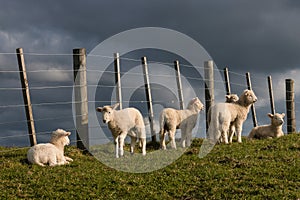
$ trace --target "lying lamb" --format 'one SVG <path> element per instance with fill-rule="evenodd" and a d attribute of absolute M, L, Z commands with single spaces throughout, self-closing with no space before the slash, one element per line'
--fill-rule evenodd
<path fill-rule="evenodd" d="M 113 136 L 115 144 L 115 148 L 116 158 L 119 158 L 119 155 L 122 156 L 124 155 L 123 145 L 124 147 L 124 141 L 128 133 L 131 138 L 131 146 L 130 151 L 133 155 L 134 149 L 137 139 L 140 139 L 142 148 L 142 154 L 146 156 L 146 134 L 145 127 L 142 115 L 141 115 L 140 111 L 134 108 L 128 108 L 120 110 L 115 110 L 119 105 L 119 103 L 116 104 L 112 106 L 99 107 L 95 110 L 102 113 L 103 121 L 104 123 L 108 124 L 108 128 L 109 128 Z"/>
<path fill-rule="evenodd" d="M 29 162 L 33 164 L 37 164 L 41 166 L 45 166 L 45 164 L 49 164 L 49 166 L 53 166 L 60 165 L 68 164 L 72 159 L 66 156 L 64 156 L 64 146 L 70 144 L 70 141 L 68 137 L 71 133 L 65 131 L 61 129 L 57 129 L 56 131 L 52 132 L 52 137 L 51 135 L 50 143 L 38 144 L 33 146 L 28 150 L 27 154 L 27 158 Z"/>
<path fill-rule="evenodd" d="M 190 146 L 191 142 L 192 134 L 192 130 L 195 126 L 197 121 L 198 115 L 198 114 L 204 107 L 200 100 L 196 97 L 191 100 L 185 110 L 178 110 L 171 108 L 164 108 L 160 115 L 160 145 L 163 150 L 167 149 L 166 148 L 165 139 L 166 132 L 168 132 L 171 143 L 171 147 L 176 149 L 175 136 L 176 129 L 181 129 L 181 144 L 183 148 L 186 146 Z"/>
<path fill-rule="evenodd" d="M 228 138 L 227 134 L 230 129 L 230 133 L 229 141 L 231 144 L 234 131 L 235 129 L 238 137 L 238 142 L 240 143 L 242 142 L 241 135 L 243 123 L 246 119 L 251 106 L 251 105 L 257 101 L 257 98 L 252 90 L 245 90 L 239 98 L 238 102 L 232 103 L 218 103 L 211 107 L 211 122 L 208 131 L 208 138 L 214 142 L 218 141 L 221 136 L 223 137 L 223 141 L 227 144 L 228 142 Z"/>
<path fill-rule="evenodd" d="M 271 124 L 269 125 L 264 125 L 256 127 L 253 128 L 248 136 L 249 139 L 256 138 L 256 139 L 271 138 L 277 138 L 283 136 L 284 134 L 282 130 L 282 126 L 284 122 L 283 117 L 284 119 L 285 115 L 283 112 L 282 114 L 276 113 L 274 115 L 269 113 L 268 115 L 271 119 Z"/>

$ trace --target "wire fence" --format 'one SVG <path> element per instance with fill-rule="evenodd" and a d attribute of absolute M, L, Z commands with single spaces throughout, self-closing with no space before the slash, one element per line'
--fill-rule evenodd
<path fill-rule="evenodd" d="M 105 74 L 108 78 L 103 82 L 97 84 L 89 83 L 86 85 L 78 85 L 74 86 L 72 78 L 74 71 L 70 65 L 68 69 L 37 69 L 31 68 L 31 64 L 34 65 L 34 58 L 31 58 L 30 62 L 27 66 L 26 73 L 30 76 L 28 80 L 29 86 L 29 90 L 33 93 L 32 98 L 33 102 L 31 105 L 35 111 L 34 120 L 38 128 L 47 124 L 46 129 L 42 128 L 36 132 L 36 135 L 41 138 L 45 136 L 49 137 L 53 130 L 47 128 L 55 126 L 54 124 L 58 122 L 63 128 L 74 133 L 76 132 L 76 128 L 74 124 L 74 119 L 83 115 L 74 115 L 72 112 L 72 105 L 82 102 L 73 100 L 72 95 L 74 88 L 79 87 L 83 87 L 92 88 L 96 90 L 106 90 L 113 91 L 116 87 L 114 80 L 115 72 L 112 67 L 102 70 L 100 66 L 92 66 L 86 70 L 87 75 L 99 76 Z M 7 142 L 9 147 L 11 141 L 18 139 L 28 138 L 29 134 L 27 130 L 18 130 L 18 134 L 8 135 L 5 132 L 11 129 L 16 130 L 22 126 L 24 128 L 28 122 L 23 111 L 15 110 L 29 106 L 22 103 L 21 94 L 24 89 L 16 84 L 8 84 L 4 81 L 0 81 L 1 85 L 0 90 L 0 96 L 4 96 L 0 100 L 0 129 L 2 129 L 0 136 L 0 144 L 4 145 L 3 141 Z M 252 88 L 257 94 L 262 103 L 257 106 L 264 112 L 268 112 L 270 99 L 268 95 L 267 79 L 260 76 L 252 76 Z M 247 88 L 245 78 L 245 74 L 229 70 L 230 83 L 233 93 L 238 93 Z M 8 77 L 19 83 L 18 76 L 22 71 L 16 70 L 17 66 L 13 61 L 7 65 L 0 64 L 0 77 Z M 31 86 L 31 77 L 39 76 L 44 73 L 51 78 L 51 73 L 64 73 L 68 75 L 69 80 L 53 81 L 38 81 L 36 86 Z M 187 83 L 192 82 L 197 84 L 196 88 L 203 99 L 205 87 L 205 81 L 204 77 L 192 74 L 182 73 L 182 77 L 186 79 Z M 281 112 L 288 111 L 285 107 L 286 100 L 284 98 L 285 92 L 283 83 L 281 83 L 280 88 L 276 90 L 274 95 L 279 98 L 275 99 L 278 104 L 276 110 Z M 31 53 L 23 53 L 26 57 L 52 57 L 47 63 L 52 61 L 58 57 L 65 57 L 71 61 L 74 54 L 53 54 Z M 149 75 L 150 79 L 171 79 L 174 83 L 176 75 L 168 73 L 158 73 L 149 69 Z M 140 59 L 121 56 L 120 59 L 121 63 L 126 61 L 126 66 L 120 68 L 127 69 L 131 66 L 142 65 Z M 103 105 L 110 102 L 116 101 L 116 99 L 106 98 L 98 99 L 89 99 L 87 104 L 92 104 Z M 134 81 L 136 77 L 143 77 L 143 72 L 132 72 L 129 70 L 121 70 L 121 77 L 126 76 L 131 77 Z M 178 104 L 178 99 L 169 99 L 169 100 L 154 98 L 153 100 L 156 104 L 173 105 Z M 204 66 L 195 66 L 184 63 L 180 65 L 182 72 L 189 69 L 204 70 Z M 147 65 L 161 65 L 173 67 L 175 63 L 150 60 Z M 126 103 L 145 104 L 147 101 L 145 97 L 140 100 L 127 98 L 122 101 Z M 138 91 L 136 86 L 122 83 L 122 89 L 124 94 L 128 90 Z M 102 55 L 87 55 L 99 59 L 110 59 L 112 64 L 115 57 Z M 260 113 L 258 117 L 259 125 L 269 122 L 268 118 Z M 18 53 L 0 53 L 1 56 L 16 56 Z M 223 74 L 223 69 L 214 68 L 214 73 Z M 215 80 L 215 84 L 224 86 L 224 80 Z M 159 91 L 163 88 L 155 85 L 150 89 Z M 216 93 L 226 92 L 220 87 L 215 88 Z M 138 88 L 142 93 L 145 89 L 145 85 L 140 85 Z M 283 81 L 277 78 L 273 79 L 276 84 Z M 300 105 L 300 101 L 295 100 L 296 108 Z M 167 85 L 175 90 L 177 85 Z M 153 114 L 159 115 L 158 110 Z M 300 115 L 296 109 L 296 116 Z M 282 129 L 286 130 L 286 123 Z M 60 110 L 60 105 L 65 108 Z M 68 114 L 62 114 L 67 110 Z M 52 112 L 53 116 L 47 116 Z M 76 141 L 71 140 L 74 145 Z M 146 116 L 150 113 L 143 113 Z M 62 125 L 67 121 L 67 125 Z M 14 65 L 14 67 L 5 67 Z M 12 79 L 10 75 L 14 75 Z M 8 93 L 18 93 L 16 94 L 10 94 Z M 10 113 L 9 117 L 6 113 Z M 48 109 L 48 111 L 42 112 Z M 12 97 L 12 99 L 7 98 Z"/>

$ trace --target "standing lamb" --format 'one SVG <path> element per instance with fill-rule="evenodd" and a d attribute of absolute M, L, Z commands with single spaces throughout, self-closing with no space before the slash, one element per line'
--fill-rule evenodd
<path fill-rule="evenodd" d="M 224 102 L 229 103 L 236 103 L 239 99 L 238 95 L 236 94 L 229 94 L 231 95 L 226 95 L 226 101 Z M 230 132 L 229 137 L 230 137 L 229 140 L 230 141 L 232 142 L 233 137 L 235 133 L 235 126 L 232 124 L 231 123 L 229 130 L 229 134 Z M 222 136 L 221 138 L 223 138 Z"/>
<path fill-rule="evenodd" d="M 249 139 L 256 138 L 256 139 L 271 138 L 277 138 L 283 136 L 284 134 L 282 130 L 282 126 L 284 122 L 283 117 L 284 119 L 285 115 L 284 113 L 281 114 L 277 113 L 273 114 L 275 115 L 268 113 L 268 117 L 269 116 L 271 120 L 271 124 L 269 125 L 264 125 L 256 127 L 253 128 L 248 136 Z"/>
<path fill-rule="evenodd" d="M 239 99 L 238 95 L 236 94 L 231 94 L 229 95 L 225 95 L 225 103 L 236 103 Z M 206 120 L 208 120 L 208 124 L 210 124 L 211 118 L 211 108 L 209 108 L 207 115 L 208 115 L 208 119 Z"/>
<path fill-rule="evenodd" d="M 245 90 L 240 96 L 238 101 L 234 103 L 218 103 L 211 107 L 211 122 L 208 131 L 208 138 L 214 142 L 218 141 L 221 135 L 223 137 L 223 141 L 228 145 L 228 138 L 227 134 L 230 129 L 230 133 L 229 141 L 231 144 L 234 130 L 236 130 L 239 144 L 242 142 L 241 135 L 243 123 L 246 119 L 250 109 L 251 105 L 257 101 L 257 98 L 252 90 Z M 229 127 L 233 126 L 233 128 Z"/>
<path fill-rule="evenodd" d="M 124 141 L 128 133 L 131 138 L 131 146 L 130 151 L 133 155 L 135 146 L 137 138 L 141 140 L 142 152 L 143 155 L 146 155 L 146 134 L 145 127 L 142 115 L 141 115 L 140 111 L 134 108 L 128 108 L 120 110 L 115 109 L 120 105 L 118 103 L 112 106 L 107 106 L 99 107 L 95 110 L 102 113 L 103 121 L 104 123 L 108 124 L 108 128 L 109 128 L 113 136 L 115 144 L 115 148 L 116 158 L 119 158 L 119 155 L 122 156 L 124 155 L 123 145 L 124 147 Z"/>
<path fill-rule="evenodd" d="M 166 132 L 168 132 L 171 143 L 171 147 L 176 149 L 175 136 L 176 129 L 181 129 L 181 144 L 184 149 L 186 145 L 187 146 L 190 146 L 191 142 L 192 134 L 192 130 L 195 126 L 198 118 L 198 114 L 204 107 L 200 100 L 196 97 L 191 100 L 185 110 L 178 110 L 171 108 L 167 108 L 163 109 L 160 115 L 160 145 L 163 150 L 167 149 L 166 148 L 165 139 Z"/>
<path fill-rule="evenodd" d="M 33 164 L 37 164 L 41 166 L 45 166 L 45 164 L 49 164 L 49 166 L 63 165 L 69 163 L 69 161 L 73 161 L 72 159 L 66 156 L 64 156 L 64 146 L 70 144 L 70 141 L 68 137 L 71 133 L 65 131 L 61 129 L 57 129 L 56 131 L 52 132 L 52 137 L 51 135 L 50 143 L 40 144 L 35 145 L 30 148 L 27 153 L 27 158 L 29 162 Z"/>
<path fill-rule="evenodd" d="M 230 95 L 225 95 L 225 103 L 236 103 L 239 99 L 238 95 L 236 94 L 228 94 Z M 230 125 L 229 132 L 227 133 L 231 133 L 228 135 L 230 136 L 229 140 L 232 141 L 232 139 L 235 133 L 235 127 L 232 122 Z M 208 116 L 209 116 L 208 122 L 210 125 L 210 110 L 209 108 Z M 219 142 L 222 143 L 223 141 L 224 136 L 221 136 Z"/>

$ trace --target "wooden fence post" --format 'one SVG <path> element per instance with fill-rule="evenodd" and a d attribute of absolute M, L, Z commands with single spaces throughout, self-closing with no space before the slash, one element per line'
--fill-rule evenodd
<path fill-rule="evenodd" d="M 295 104 L 294 87 L 294 80 L 290 79 L 287 79 L 285 80 L 286 84 L 286 103 L 287 121 L 287 132 L 288 134 L 297 132 L 296 131 L 296 121 L 295 108 Z"/>
<path fill-rule="evenodd" d="M 257 125 L 257 120 L 256 116 L 255 107 L 253 103 L 251 106 L 252 118 L 253 122 L 253 126 L 256 127 Z M 246 74 L 246 79 L 249 91 L 250 90 L 252 90 L 252 86 L 251 81 L 250 74 L 248 71 Z"/>
<path fill-rule="evenodd" d="M 274 116 L 275 112 L 275 107 L 273 93 L 272 80 L 271 76 L 268 76 L 268 84 L 269 92 L 270 102 L 271 108 L 271 112 Z"/>
<path fill-rule="evenodd" d="M 230 82 L 229 78 L 228 67 L 224 68 L 224 76 L 225 80 L 226 94 L 229 95 L 231 94 Z"/>
<path fill-rule="evenodd" d="M 180 105 L 180 109 L 184 109 L 184 102 L 183 91 L 182 87 L 181 76 L 179 62 L 177 59 L 175 62 L 174 60 L 174 65 L 176 72 L 176 78 L 178 90 L 179 101 Z"/>
<path fill-rule="evenodd" d="M 26 116 L 27 120 L 27 124 L 29 135 L 30 145 L 32 146 L 36 144 L 37 144 L 35 128 L 31 102 L 27 76 L 26 71 L 25 61 L 24 57 L 23 50 L 22 48 L 17 48 L 19 49 L 16 49 L 18 63 L 19 67 L 20 77 L 22 87 L 23 97 L 25 109 Z"/>
<path fill-rule="evenodd" d="M 86 66 L 86 50 L 83 48 L 79 49 L 73 49 L 73 60 L 74 82 L 75 103 L 76 123 L 76 129 L 77 147 L 83 150 L 85 150 L 89 148 L 89 144 L 88 121 L 88 102 L 87 89 Z"/>
<path fill-rule="evenodd" d="M 208 112 L 210 108 L 214 103 L 214 68 L 214 64 L 212 60 L 210 60 L 204 62 L 204 70 L 205 88 L 205 101 L 206 109 L 205 107 L 206 115 L 206 131 L 208 131 L 209 124 L 208 123 Z"/>
<path fill-rule="evenodd" d="M 147 105 L 149 116 L 150 128 L 151 132 L 152 142 L 156 142 L 156 134 L 154 130 L 154 116 L 152 102 L 151 88 L 149 78 L 148 70 L 147 61 L 146 57 L 142 57 L 141 60 L 142 60 L 143 70 L 145 86 L 145 90 L 146 96 Z"/>
<path fill-rule="evenodd" d="M 122 110 L 122 97 L 121 86 L 120 65 L 119 53 L 115 53 L 114 56 L 114 62 L 115 78 L 115 83 L 117 87 L 116 88 L 116 97 L 117 101 L 119 104 L 119 109 Z"/>

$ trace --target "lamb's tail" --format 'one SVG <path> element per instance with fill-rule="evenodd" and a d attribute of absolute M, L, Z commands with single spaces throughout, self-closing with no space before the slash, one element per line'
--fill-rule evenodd
<path fill-rule="evenodd" d="M 256 133 L 257 132 L 253 130 L 255 129 L 252 129 L 248 136 L 248 139 L 252 139 L 255 138 Z"/>

